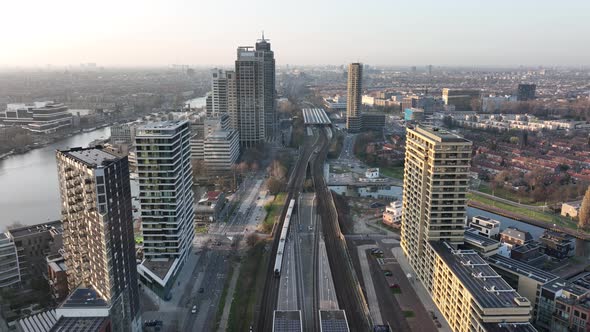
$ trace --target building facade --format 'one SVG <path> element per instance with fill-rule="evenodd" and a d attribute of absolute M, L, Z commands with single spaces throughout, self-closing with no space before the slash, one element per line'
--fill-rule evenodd
<path fill-rule="evenodd" d="M 527 101 L 534 100 L 535 98 L 536 89 L 536 85 L 534 84 L 520 84 L 518 85 L 517 96 L 517 100 L 520 101 Z"/>
<path fill-rule="evenodd" d="M 135 126 L 130 124 L 115 124 L 110 127 L 110 134 L 111 132 L 110 141 L 113 144 L 123 144 L 132 145 L 134 141 L 135 131 Z"/>
<path fill-rule="evenodd" d="M 138 269 L 141 281 L 162 297 L 166 296 L 179 271 L 189 254 L 194 236 L 194 200 L 192 188 L 192 176 L 189 123 L 185 121 L 167 121 L 145 125 L 138 128 L 136 135 L 136 141 L 140 204 L 144 245 L 144 260 Z"/>
<path fill-rule="evenodd" d="M 347 92 L 347 103 L 346 124 L 349 132 L 358 132 L 361 130 L 362 122 L 361 118 L 362 106 L 362 77 L 363 65 L 360 63 L 351 63 L 348 67 Z"/>
<path fill-rule="evenodd" d="M 5 288 L 15 288 L 20 286 L 21 280 L 17 250 L 12 238 L 9 233 L 0 233 L 0 289 Z"/>
<path fill-rule="evenodd" d="M 500 232 L 500 225 L 501 225 L 500 221 L 496 220 L 483 216 L 478 216 L 473 217 L 471 221 L 469 222 L 468 227 L 476 229 L 479 234 L 485 236 L 489 238 L 498 239 Z"/>
<path fill-rule="evenodd" d="M 230 171 L 238 159 L 240 153 L 239 136 L 237 131 L 231 128 L 230 117 L 226 114 L 222 114 L 218 117 L 205 119 L 196 123 L 191 126 L 191 159 L 201 161 L 204 168 L 202 173 L 208 175 L 226 173 Z"/>
<path fill-rule="evenodd" d="M 237 50 L 237 59 L 235 63 L 237 99 L 238 117 L 237 121 L 240 140 L 242 146 L 250 147 L 255 146 L 265 141 L 266 136 L 264 102 L 264 87 L 262 77 L 263 76 L 261 62 L 254 47 L 239 47 Z"/>
<path fill-rule="evenodd" d="M 32 104 L 8 104 L 6 110 L 0 114 L 0 121 L 7 125 L 11 125 L 20 126 L 33 132 L 48 133 L 54 132 L 62 128 L 71 127 L 72 123 L 72 114 L 68 113 L 68 108 L 63 104 L 50 101 L 36 102 Z"/>
<path fill-rule="evenodd" d="M 139 331 L 141 327 L 141 318 L 137 277 L 129 171 L 127 157 L 116 155 L 102 148 L 74 148 L 69 150 L 57 151 L 58 173 L 60 188 L 63 234 L 64 256 L 67 272 L 68 288 L 72 290 L 81 287 L 92 287 L 110 306 L 114 330 L 123 331 Z"/>
<path fill-rule="evenodd" d="M 278 118 L 277 114 L 276 105 L 275 69 L 275 64 L 274 53 L 271 49 L 271 45 L 268 39 L 265 39 L 263 34 L 261 39 L 256 42 L 255 47 L 257 55 L 260 60 L 262 82 L 263 88 L 263 97 L 262 101 L 264 112 L 266 137 L 274 137 L 276 134 Z"/>
<path fill-rule="evenodd" d="M 455 111 L 475 111 L 474 106 L 481 104 L 481 92 L 478 90 L 458 89 L 454 89 L 444 88 L 442 91 L 442 98 L 445 105 L 452 105 L 455 107 Z"/>

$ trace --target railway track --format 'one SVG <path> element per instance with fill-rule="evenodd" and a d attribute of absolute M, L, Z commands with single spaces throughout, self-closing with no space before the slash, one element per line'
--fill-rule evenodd
<path fill-rule="evenodd" d="M 265 285 L 261 299 L 258 305 L 257 316 L 255 319 L 254 331 L 272 331 L 273 317 L 273 313 L 277 305 L 277 301 L 280 279 L 274 276 L 274 264 L 280 236 L 274 233 L 271 249 L 271 253 L 266 275 Z M 307 169 L 313 154 L 314 149 L 317 144 L 325 145 L 326 138 L 325 135 L 318 137 L 314 137 L 315 141 L 311 142 L 308 139 L 300 153 L 290 177 L 287 188 L 287 198 L 286 202 L 289 202 L 293 199 L 297 199 L 302 188 L 306 175 Z M 281 213 L 278 224 L 275 228 L 276 231 L 281 229 L 288 209 L 288 204 L 286 204 Z"/>
<path fill-rule="evenodd" d="M 344 237 L 339 226 L 337 212 L 332 198 L 331 193 L 326 184 L 323 175 L 323 169 L 328 150 L 328 144 L 324 144 L 319 152 L 312 165 L 312 176 L 318 200 L 318 212 L 322 220 L 322 228 L 328 259 L 331 269 L 337 298 L 341 309 L 345 310 L 351 331 L 368 331 L 372 328 L 372 324 L 367 303 L 353 267 L 351 258 L 348 251 Z M 320 136 L 326 138 L 327 134 L 322 130 Z"/>

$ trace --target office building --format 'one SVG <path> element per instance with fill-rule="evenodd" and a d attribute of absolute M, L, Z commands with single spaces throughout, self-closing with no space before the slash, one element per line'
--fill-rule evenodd
<path fill-rule="evenodd" d="M 406 108 L 404 111 L 404 120 L 408 122 L 419 122 L 424 121 L 425 117 L 425 113 L 423 109 L 417 108 Z"/>
<path fill-rule="evenodd" d="M 500 277 L 476 251 L 459 248 L 465 241 L 464 226 L 466 207 L 466 200 L 471 154 L 471 142 L 455 134 L 436 128 L 418 126 L 414 129 L 408 128 L 407 132 L 402 211 L 401 247 L 411 266 L 441 312 L 453 331 L 536 331 L 529 323 L 530 318 L 531 302 L 526 298 L 521 296 Z"/>
<path fill-rule="evenodd" d="M 520 101 L 527 101 L 534 100 L 535 98 L 536 89 L 536 85 L 534 84 L 519 84 L 518 87 L 517 96 L 517 100 Z"/>
<path fill-rule="evenodd" d="M 455 107 L 455 111 L 476 111 L 475 106 L 480 109 L 481 99 L 481 94 L 480 90 L 454 89 L 444 88 L 442 91 L 442 98 L 445 105 L 452 105 Z"/>
<path fill-rule="evenodd" d="M 51 133 L 63 128 L 72 126 L 72 114 L 68 113 L 68 108 L 63 104 L 50 101 L 44 101 L 42 102 L 35 102 L 32 104 L 8 104 L 6 110 L 0 114 L 0 122 L 7 125 L 20 126 L 30 131 L 42 133 Z"/>
<path fill-rule="evenodd" d="M 17 250 L 12 238 L 9 233 L 0 233 L 0 257 L 3 257 L 0 261 L 0 289 L 7 288 L 15 288 L 20 286 L 21 280 Z"/>
<path fill-rule="evenodd" d="M 19 268 L 24 284 L 28 284 L 32 279 L 41 278 L 47 273 L 46 260 L 46 256 L 57 254 L 63 246 L 62 235 L 62 224 L 60 220 L 40 224 L 21 227 L 12 229 L 7 232 L 15 244 L 19 257 Z"/>
<path fill-rule="evenodd" d="M 261 64 L 261 72 L 263 91 L 263 96 L 262 101 L 264 112 L 266 137 L 274 137 L 276 133 L 278 119 L 276 107 L 275 69 L 275 64 L 274 53 L 271 49 L 271 45 L 268 39 L 264 39 L 264 34 L 262 34 L 262 38 L 256 41 L 255 48 L 256 52 Z"/>
<path fill-rule="evenodd" d="M 362 69 L 363 67 L 361 63 L 351 63 L 348 67 L 347 94 L 347 113 L 346 124 L 349 132 L 358 132 L 361 130 L 362 122 L 361 118 L 362 96 Z"/>
<path fill-rule="evenodd" d="M 230 101 L 236 100 L 237 120 L 232 115 L 232 127 L 237 124 L 241 145 L 249 147 L 255 146 L 261 143 L 267 138 L 274 137 L 278 119 L 276 109 L 275 66 L 274 53 L 268 40 L 263 37 L 256 42 L 256 47 L 237 47 L 237 59 L 235 63 L 235 99 L 228 95 Z M 228 108 L 231 117 L 233 104 L 229 103 Z M 229 93 L 234 93 L 228 86 Z M 234 84 L 230 79 L 228 84 Z"/>
<path fill-rule="evenodd" d="M 233 166 L 239 157 L 240 151 L 238 132 L 230 127 L 230 117 L 226 114 L 221 114 L 219 117 L 203 119 L 191 126 L 192 136 L 190 141 L 191 145 L 191 158 L 194 160 L 202 160 L 205 172 L 208 175 L 224 173 L 231 171 Z"/>
<path fill-rule="evenodd" d="M 140 279 L 146 287 L 152 288 L 160 297 L 166 297 L 177 275 L 190 252 L 194 235 L 194 204 L 191 160 L 189 123 L 185 121 L 165 121 L 137 127 L 136 141 L 140 204 L 144 245 L 144 260 L 138 268 Z"/>
<path fill-rule="evenodd" d="M 382 131 L 385 125 L 385 114 L 376 112 L 365 112 L 361 114 L 361 127 L 363 131 L 368 131 L 372 130 L 377 131 Z"/>
<path fill-rule="evenodd" d="M 135 131 L 135 126 L 131 124 L 115 124 L 110 127 L 110 132 L 111 134 L 110 139 L 110 143 L 115 144 L 123 144 L 132 145 L 134 141 Z"/>
<path fill-rule="evenodd" d="M 63 249 L 69 289 L 90 288 L 105 301 L 115 331 L 137 331 L 141 329 L 138 287 L 130 185 L 127 157 L 116 155 L 100 146 L 94 148 L 79 148 L 57 151 L 58 174 L 61 198 L 63 237 Z"/>

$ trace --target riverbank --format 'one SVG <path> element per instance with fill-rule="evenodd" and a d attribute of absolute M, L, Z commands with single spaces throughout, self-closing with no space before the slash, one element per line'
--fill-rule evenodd
<path fill-rule="evenodd" d="M 472 200 L 468 200 L 468 206 L 493 213 L 509 218 L 545 229 L 556 229 L 563 232 L 584 240 L 590 240 L 590 234 L 573 229 L 558 225 L 557 223 L 551 224 L 553 223 L 538 220 L 530 217 L 501 208 L 494 206 L 488 205 L 478 201 Z"/>

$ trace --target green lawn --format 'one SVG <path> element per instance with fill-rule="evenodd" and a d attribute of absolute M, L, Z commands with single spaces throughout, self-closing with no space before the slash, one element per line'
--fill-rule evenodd
<path fill-rule="evenodd" d="M 262 224 L 261 230 L 265 233 L 271 233 L 274 223 L 277 221 L 286 202 L 287 197 L 287 193 L 282 192 L 276 195 L 273 201 L 269 204 L 265 206 L 267 214 Z"/>
<path fill-rule="evenodd" d="M 486 184 L 481 184 L 477 190 L 481 192 L 499 197 L 523 204 L 532 205 L 536 205 L 541 206 L 545 204 L 545 202 L 535 202 L 532 198 L 527 196 L 523 197 L 520 195 L 509 190 L 503 188 L 499 188 L 494 190 Z"/>
<path fill-rule="evenodd" d="M 404 172 L 404 168 L 403 166 L 399 166 L 397 167 L 388 167 L 380 168 L 380 173 L 381 175 L 393 178 L 402 180 L 403 178 Z"/>
<path fill-rule="evenodd" d="M 397 287 L 399 288 L 391 288 L 392 295 L 393 294 L 400 294 L 402 293 L 401 288 Z"/>
<path fill-rule="evenodd" d="M 261 241 L 250 249 L 244 258 L 241 266 L 235 292 L 230 311 L 227 331 L 249 331 L 249 326 L 253 325 L 257 300 L 257 297 L 262 295 L 264 286 L 265 276 L 270 252 L 265 251 L 265 241 Z"/>
<path fill-rule="evenodd" d="M 414 317 L 415 315 L 415 313 L 413 311 L 409 310 L 404 310 L 403 313 L 404 317 L 409 318 Z"/>
<path fill-rule="evenodd" d="M 195 233 L 198 234 L 204 234 L 208 232 L 208 226 L 206 225 L 198 227 L 195 228 Z"/>
<path fill-rule="evenodd" d="M 556 224 L 560 226 L 567 227 L 573 229 L 577 229 L 577 224 L 573 221 L 555 214 L 547 212 L 536 211 L 521 207 L 514 206 L 506 203 L 500 202 L 495 201 L 489 198 L 473 193 L 468 193 L 468 199 L 490 206 L 505 210 L 511 212 L 540 221 L 552 224 Z"/>

